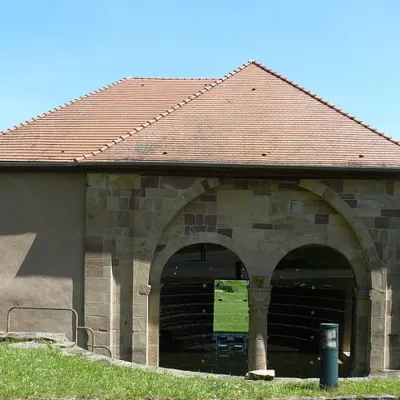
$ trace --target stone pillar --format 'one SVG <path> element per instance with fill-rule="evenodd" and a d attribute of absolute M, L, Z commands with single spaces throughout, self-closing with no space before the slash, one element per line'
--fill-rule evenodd
<path fill-rule="evenodd" d="M 86 237 L 85 266 L 85 282 L 84 287 L 85 303 L 84 310 L 85 316 L 84 321 L 80 321 L 80 325 L 84 325 L 93 329 L 96 336 L 96 345 L 112 346 L 110 331 L 112 327 L 113 309 L 111 305 L 111 262 L 112 264 L 111 255 L 108 251 L 102 237 Z M 109 353 L 102 349 L 98 349 L 95 353 L 107 355 Z M 88 344 L 93 340 L 88 335 Z"/>
<path fill-rule="evenodd" d="M 250 277 L 250 284 L 248 288 L 249 314 L 249 326 L 248 349 L 248 367 L 249 371 L 263 369 L 267 369 L 267 333 L 268 311 L 271 291 L 269 287 L 265 287 L 265 277 L 262 276 L 258 277 Z"/>
<path fill-rule="evenodd" d="M 151 285 L 149 294 L 148 299 L 148 344 L 147 361 L 147 365 L 158 366 L 159 362 L 159 337 L 160 315 L 160 297 L 162 285 Z"/>
<path fill-rule="evenodd" d="M 353 335 L 351 355 L 353 361 L 352 376 L 363 376 L 369 374 L 370 364 L 371 340 L 371 326 L 370 322 L 371 310 L 370 289 L 354 288 L 355 308 L 353 326 Z"/>
<path fill-rule="evenodd" d="M 378 373 L 385 370 L 386 366 L 387 343 L 386 326 L 386 309 L 387 305 L 386 292 L 383 290 L 371 290 L 370 293 L 371 315 L 371 347 L 370 366 L 371 374 Z"/>

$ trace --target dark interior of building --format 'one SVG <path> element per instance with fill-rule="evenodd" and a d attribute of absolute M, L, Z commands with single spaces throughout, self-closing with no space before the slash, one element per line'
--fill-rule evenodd
<path fill-rule="evenodd" d="M 293 251 L 281 260 L 273 275 L 271 297 L 268 320 L 268 359 L 269 367 L 275 369 L 277 376 L 318 377 L 320 368 L 319 359 L 319 324 L 327 322 L 339 324 L 340 343 L 339 364 L 339 372 L 341 376 L 349 376 L 351 368 L 351 349 L 353 306 L 353 288 L 355 284 L 353 271 L 347 259 L 338 252 L 326 246 L 315 245 L 302 247 Z"/>
<path fill-rule="evenodd" d="M 289 253 L 278 265 L 273 275 L 268 321 L 268 367 L 275 370 L 277 376 L 306 377 L 319 377 L 318 341 L 319 337 L 319 323 L 324 322 L 334 322 L 340 325 L 340 349 L 339 370 L 341 376 L 348 376 L 351 368 L 351 349 L 354 275 L 348 261 L 340 253 L 325 246 L 306 246 Z M 217 280 L 247 282 L 248 277 L 245 267 L 234 253 L 221 246 L 209 244 L 195 244 L 179 251 L 167 262 L 162 275 L 163 285 L 160 304 L 160 366 L 190 370 L 237 375 L 244 375 L 247 371 L 247 330 L 242 328 L 229 331 L 216 331 L 215 324 L 216 297 L 220 297 L 216 288 Z M 242 302 L 247 302 L 247 295 L 240 291 L 237 295 Z M 246 313 L 248 305 L 244 303 L 244 307 L 234 308 L 237 312 Z"/>
<path fill-rule="evenodd" d="M 247 360 L 246 347 L 248 330 L 240 332 L 216 332 L 215 327 L 215 310 L 216 280 L 235 281 L 247 281 L 247 272 L 237 256 L 229 250 L 221 246 L 210 244 L 200 244 L 186 247 L 174 255 L 168 262 L 164 268 L 162 278 L 163 287 L 161 292 L 160 309 L 160 366 L 174 368 L 226 374 L 237 374 L 242 375 L 247 372 Z M 247 301 L 247 296 L 242 299 Z"/>

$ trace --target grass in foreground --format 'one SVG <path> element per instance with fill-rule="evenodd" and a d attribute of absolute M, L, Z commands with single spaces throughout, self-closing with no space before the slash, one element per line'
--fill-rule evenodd
<path fill-rule="evenodd" d="M 62 356 L 58 350 L 52 348 L 40 349 L 15 349 L 3 342 L 0 346 L 0 395 L 0 399 L 25 398 L 86 398 L 109 399 L 215 399 L 259 399 L 273 397 L 321 396 L 317 383 L 285 383 L 251 382 L 242 380 L 189 377 L 178 377 L 167 374 L 101 364 L 80 357 Z M 375 394 L 391 394 L 400 395 L 400 382 L 396 381 L 370 380 L 372 381 L 342 382 L 338 392 L 322 393 L 329 396 L 348 394 L 356 395 Z"/>

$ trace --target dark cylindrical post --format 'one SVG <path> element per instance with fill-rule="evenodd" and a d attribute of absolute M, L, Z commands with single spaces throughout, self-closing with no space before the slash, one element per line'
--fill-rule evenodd
<path fill-rule="evenodd" d="M 321 362 L 320 381 L 320 389 L 336 389 L 338 386 L 338 369 L 339 347 L 339 328 L 338 324 L 330 323 L 322 323 L 320 326 L 320 358 Z"/>

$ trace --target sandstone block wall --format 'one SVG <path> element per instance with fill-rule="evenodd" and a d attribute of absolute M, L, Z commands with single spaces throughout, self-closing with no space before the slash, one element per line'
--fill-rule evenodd
<path fill-rule="evenodd" d="M 358 284 L 358 319 L 356 323 L 360 332 L 364 329 L 372 331 L 371 340 L 373 344 L 370 362 L 362 352 L 368 344 L 367 336 L 359 334 L 358 342 L 360 363 L 371 362 L 375 369 L 399 368 L 400 356 L 396 351 L 400 332 L 400 321 L 396 305 L 400 297 L 397 275 L 400 253 L 397 240 L 400 230 L 400 182 L 365 180 L 285 180 L 256 180 L 155 176 L 145 176 L 138 174 L 88 174 L 86 209 L 85 323 L 95 328 L 102 343 L 111 346 L 115 356 L 140 362 L 156 363 L 158 311 L 156 297 L 159 292 L 160 276 L 166 260 L 183 246 L 201 241 L 208 241 L 224 245 L 234 251 L 242 260 L 251 276 L 265 276 L 268 282 L 277 263 L 290 251 L 300 246 L 314 243 L 328 245 L 342 252 L 353 266 Z"/>

